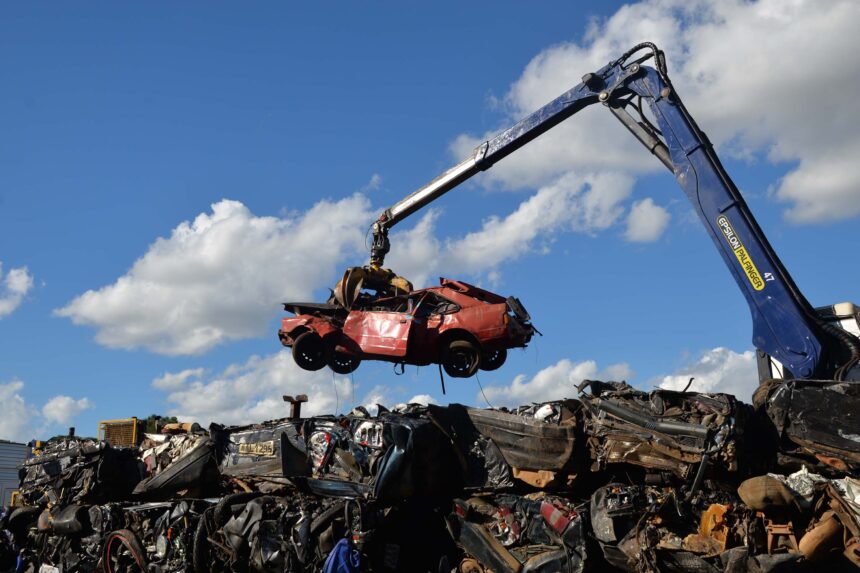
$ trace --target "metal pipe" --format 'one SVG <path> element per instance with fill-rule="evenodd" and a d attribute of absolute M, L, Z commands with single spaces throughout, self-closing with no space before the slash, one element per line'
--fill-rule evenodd
<path fill-rule="evenodd" d="M 614 105 L 609 105 L 609 109 L 622 124 L 654 155 L 672 172 L 674 172 L 674 166 L 670 157 L 669 151 L 665 144 L 646 130 L 622 107 L 617 107 Z"/>
<path fill-rule="evenodd" d="M 621 419 L 649 429 L 672 435 L 684 435 L 700 437 L 707 440 L 710 434 L 710 430 L 704 426 L 684 423 L 682 422 L 668 422 L 662 421 L 634 412 L 607 400 L 594 397 L 593 402 L 597 408 L 613 415 Z"/>
<path fill-rule="evenodd" d="M 479 147 L 472 156 L 448 170 L 385 211 L 384 215 L 385 219 L 383 225 L 390 227 L 422 208 L 479 172 L 476 166 L 476 157 L 480 148 Z"/>

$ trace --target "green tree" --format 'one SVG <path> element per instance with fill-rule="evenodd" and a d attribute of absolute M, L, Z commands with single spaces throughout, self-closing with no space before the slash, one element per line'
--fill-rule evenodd
<path fill-rule="evenodd" d="M 148 433 L 157 433 L 162 426 L 169 423 L 175 423 L 179 420 L 174 416 L 163 416 L 155 414 L 150 414 L 145 420 L 145 431 Z"/>

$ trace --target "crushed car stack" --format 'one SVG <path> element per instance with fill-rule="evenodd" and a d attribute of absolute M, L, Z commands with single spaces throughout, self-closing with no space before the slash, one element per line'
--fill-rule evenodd
<path fill-rule="evenodd" d="M 827 566 L 828 572 L 860 568 L 860 394 L 856 385 L 789 381 L 762 385 L 751 407 L 728 395 L 658 390 L 643 392 L 624 383 L 584 381 L 578 398 L 528 405 L 513 410 L 411 405 L 371 415 L 361 407 L 344 416 L 293 417 L 246 426 L 174 427 L 171 434 L 149 435 L 139 448 L 115 448 L 105 442 L 73 438 L 56 440 L 22 466 L 20 490 L 27 504 L 3 514 L 0 565 L 7 570 L 52 572 L 215 571 L 540 573 L 618 570 L 624 571 L 777 572 Z"/>

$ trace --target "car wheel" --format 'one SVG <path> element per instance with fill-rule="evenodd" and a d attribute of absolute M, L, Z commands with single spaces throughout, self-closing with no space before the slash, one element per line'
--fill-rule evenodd
<path fill-rule="evenodd" d="M 480 352 L 475 344 L 467 340 L 458 339 L 450 342 L 443 353 L 442 365 L 448 375 L 457 378 L 465 378 L 473 376 L 477 371 L 481 361 Z"/>
<path fill-rule="evenodd" d="M 245 504 L 261 495 L 259 492 L 242 492 L 224 496 L 214 507 L 212 516 L 216 527 L 221 528 L 227 523 L 234 514 L 238 515 L 244 508 Z"/>
<path fill-rule="evenodd" d="M 111 532 L 105 539 L 102 560 L 105 573 L 121 573 L 144 572 L 146 568 L 145 552 L 136 535 L 128 529 L 122 529 Z"/>
<path fill-rule="evenodd" d="M 501 367 L 505 363 L 507 356 L 507 352 L 505 348 L 492 351 L 484 352 L 481 357 L 480 365 L 480 369 L 487 371 L 492 371 Z"/>
<path fill-rule="evenodd" d="M 302 369 L 313 371 L 322 369 L 326 364 L 322 340 L 318 334 L 309 331 L 302 334 L 295 339 L 292 349 L 292 355 L 295 361 Z"/>
<path fill-rule="evenodd" d="M 361 363 L 361 359 L 355 356 L 337 350 L 335 342 L 325 343 L 325 360 L 328 365 L 335 373 L 344 375 L 349 374 L 356 370 Z"/>
<path fill-rule="evenodd" d="M 216 525 L 214 513 L 215 507 L 210 507 L 200 516 L 192 545 L 191 558 L 191 570 L 195 573 L 207 573 L 213 571 L 227 571 L 231 562 L 231 553 L 228 545 L 223 542 L 223 531 Z"/>

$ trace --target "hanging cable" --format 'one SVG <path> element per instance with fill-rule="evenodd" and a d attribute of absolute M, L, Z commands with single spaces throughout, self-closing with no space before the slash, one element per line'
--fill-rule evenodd
<path fill-rule="evenodd" d="M 337 384 L 334 371 L 332 371 L 332 383 L 334 390 L 334 391 L 336 398 L 336 402 L 335 415 L 337 415 L 339 411 L 339 392 L 338 394 Z"/>
<path fill-rule="evenodd" d="M 478 375 L 476 372 L 475 377 L 475 378 L 479 386 L 481 394 L 484 400 L 491 409 L 495 409 L 493 405 L 491 404 L 487 398 L 480 380 Z"/>

